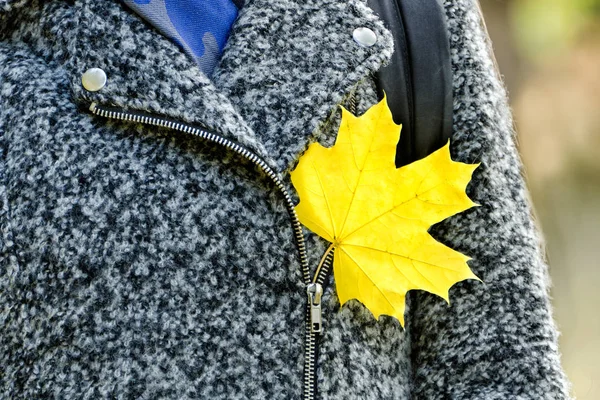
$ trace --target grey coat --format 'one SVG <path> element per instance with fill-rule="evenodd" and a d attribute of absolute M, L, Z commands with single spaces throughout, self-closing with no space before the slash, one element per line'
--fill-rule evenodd
<path fill-rule="evenodd" d="M 288 173 L 310 141 L 333 144 L 342 105 L 355 90 L 360 113 L 377 101 L 370 74 L 385 64 L 394 50 L 390 34 L 362 0 L 250 0 L 242 9 L 213 80 L 205 78 L 191 59 L 119 2 L 103 0 L 54 1 L 0 0 L 0 398 L 5 399 L 246 399 L 300 399 L 303 389 L 305 287 L 296 243 L 284 197 L 263 170 L 239 154 L 195 136 L 164 127 L 103 118 L 88 111 L 91 103 L 148 113 L 207 128 L 257 154 L 277 174 L 296 202 Z M 568 399 L 568 385 L 561 368 L 548 294 L 549 282 L 539 236 L 533 223 L 505 93 L 496 71 L 475 0 L 447 0 L 444 4 L 449 25 L 454 79 L 454 130 L 450 147 L 455 160 L 481 163 L 466 193 L 481 206 L 455 216 L 430 229 L 436 239 L 473 258 L 469 265 L 486 284 L 471 280 L 456 284 L 450 292 L 451 305 L 433 294 L 410 292 L 404 330 L 395 319 L 383 316 L 378 321 L 356 300 L 340 306 L 331 280 L 323 296 L 324 329 L 318 356 L 317 379 L 320 399 Z M 101 67 L 108 75 L 107 85 L 96 93 L 84 90 L 80 76 L 89 67 Z M 308 263 L 313 272 L 328 243 L 305 230 Z M 360 46 L 351 38 L 354 28 L 372 28 L 379 40 L 371 47 Z"/>

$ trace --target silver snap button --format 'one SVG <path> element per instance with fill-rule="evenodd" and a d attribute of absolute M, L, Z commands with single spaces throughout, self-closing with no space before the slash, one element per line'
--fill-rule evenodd
<path fill-rule="evenodd" d="M 364 27 L 358 27 L 353 32 L 353 38 L 359 45 L 368 47 L 373 45 L 377 42 L 377 37 L 375 33 L 371 29 Z"/>
<path fill-rule="evenodd" d="M 87 90 L 92 92 L 97 91 L 101 89 L 105 86 L 107 79 L 106 73 L 102 69 L 98 68 L 90 68 L 84 72 L 81 79 L 83 87 Z"/>

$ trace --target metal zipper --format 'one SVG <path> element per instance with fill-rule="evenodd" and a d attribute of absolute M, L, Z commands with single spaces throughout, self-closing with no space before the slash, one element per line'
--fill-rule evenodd
<path fill-rule="evenodd" d="M 349 97 L 349 105 L 348 110 L 354 115 L 356 115 L 357 111 L 357 106 L 356 93 L 358 85 L 353 89 Z"/>
<path fill-rule="evenodd" d="M 330 273 L 333 256 L 333 245 L 327 250 L 311 281 L 310 271 L 302 226 L 298 219 L 291 197 L 277 174 L 262 158 L 243 146 L 206 129 L 191 125 L 168 118 L 138 111 L 124 110 L 119 108 L 99 105 L 93 101 L 88 109 L 94 114 L 106 118 L 141 123 L 147 125 L 164 127 L 197 136 L 231 150 L 247 159 L 260 168 L 274 183 L 284 197 L 286 208 L 289 213 L 300 258 L 303 280 L 306 287 L 307 297 L 305 329 L 303 400 L 315 400 L 317 396 L 316 368 L 318 353 L 319 337 L 322 331 L 322 295 Z M 354 109 L 355 107 L 354 92 L 351 99 Z"/>

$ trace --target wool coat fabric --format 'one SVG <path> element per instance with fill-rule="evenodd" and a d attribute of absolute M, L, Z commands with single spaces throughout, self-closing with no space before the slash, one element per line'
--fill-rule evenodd
<path fill-rule="evenodd" d="M 394 48 L 390 33 L 363 0 L 249 0 L 239 14 L 212 81 L 202 74 L 193 60 L 119 1 L 97 0 L 58 1 L 0 0 L 0 399 L 300 399 L 302 392 L 303 342 L 306 293 L 289 218 L 281 194 L 259 168 L 232 152 L 194 136 L 142 124 L 101 118 L 89 112 L 90 102 L 147 112 L 206 127 L 253 150 L 274 168 L 293 195 L 288 173 L 311 141 L 332 145 L 340 118 L 340 108 L 355 91 L 360 114 L 378 101 L 371 75 L 389 60 Z M 383 316 L 378 320 L 355 299 L 340 307 L 332 276 L 323 296 L 324 327 L 318 359 L 317 379 L 320 399 L 567 399 L 569 387 L 561 367 L 548 293 L 549 281 L 540 238 L 533 221 L 504 89 L 497 75 L 476 0 L 444 0 L 449 32 L 454 84 L 454 129 L 450 144 L 454 160 L 480 164 L 466 192 L 479 206 L 443 221 L 429 230 L 436 239 L 471 257 L 470 267 L 484 282 L 469 280 L 458 283 L 450 290 L 450 305 L 440 298 L 420 291 L 409 292 L 405 330 L 394 318 Z M 84 90 L 80 75 L 90 67 L 102 68 L 109 78 L 105 87 L 95 93 Z M 309 261 L 313 271 L 329 244 L 306 230 Z M 359 46 L 351 36 L 356 27 L 368 27 L 378 35 L 375 45 Z"/>

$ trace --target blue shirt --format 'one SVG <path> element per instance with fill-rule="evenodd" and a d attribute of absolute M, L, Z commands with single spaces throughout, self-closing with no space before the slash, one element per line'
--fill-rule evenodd
<path fill-rule="evenodd" d="M 130 8 L 154 26 L 163 34 L 173 40 L 183 48 L 185 52 L 193 58 L 205 74 L 210 77 L 215 69 L 227 40 L 231 26 L 237 17 L 238 9 L 242 4 L 239 0 L 234 3 L 232 0 L 123 0 Z"/>

